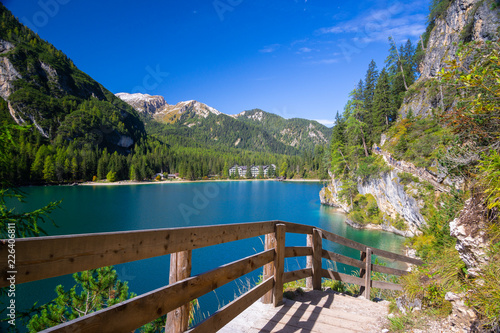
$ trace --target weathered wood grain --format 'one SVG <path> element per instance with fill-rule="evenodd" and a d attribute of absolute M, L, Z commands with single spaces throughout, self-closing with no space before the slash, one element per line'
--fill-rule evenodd
<path fill-rule="evenodd" d="M 371 287 L 371 282 L 372 262 L 371 258 L 372 256 L 372 252 L 371 248 L 367 248 L 366 250 L 366 254 L 365 263 L 366 263 L 365 270 L 365 278 L 364 276 L 365 282 L 365 289 L 364 294 L 365 298 L 369 300 L 370 299 Z"/>
<path fill-rule="evenodd" d="M 327 278 L 329 278 L 333 280 L 341 281 L 346 283 L 350 283 L 362 286 L 364 286 L 365 282 L 364 279 L 357 277 L 337 272 L 324 269 L 322 271 L 322 277 Z"/>
<path fill-rule="evenodd" d="M 312 276 L 312 268 L 306 268 L 304 269 L 303 269 L 287 272 L 284 273 L 284 283 L 287 283 L 310 277 Z"/>
<path fill-rule="evenodd" d="M 170 257 L 170 261 L 169 284 L 172 284 L 190 277 L 192 265 L 192 251 L 184 251 L 171 254 Z M 190 308 L 190 303 L 188 303 L 168 313 L 165 328 L 165 333 L 182 333 L 188 329 Z"/>
<path fill-rule="evenodd" d="M 266 233 L 265 240 L 265 250 L 273 250 L 274 252 L 276 245 L 276 238 L 274 232 L 273 233 L 267 234 Z M 263 266 L 263 280 L 265 280 L 271 277 L 275 278 L 274 277 L 274 262 L 271 262 Z M 273 301 L 273 292 L 274 291 L 270 290 L 261 298 L 262 303 L 267 304 L 271 304 Z"/>
<path fill-rule="evenodd" d="M 312 284 L 314 290 L 321 290 L 322 266 L 322 230 L 314 228 L 313 233 L 313 251 Z"/>
<path fill-rule="evenodd" d="M 276 246 L 275 250 L 274 271 L 274 278 L 273 299 L 273 303 L 275 307 L 281 305 L 283 302 L 283 286 L 284 266 L 285 246 L 286 228 L 285 224 L 276 224 L 275 228 Z"/>
<path fill-rule="evenodd" d="M 16 280 L 17 284 L 78 272 L 86 270 L 159 256 L 259 236 L 274 232 L 274 221 L 263 222 L 180 228 L 103 233 L 16 239 Z M 8 286 L 7 262 L 2 260 L 0 264 L 0 287 Z M 0 258 L 7 258 L 8 249 L 6 240 L 1 240 L 0 245 Z"/>
<path fill-rule="evenodd" d="M 306 247 L 302 247 L 296 246 L 298 247 L 286 247 L 285 250 L 285 258 L 297 257 L 306 256 L 311 256 L 312 254 L 312 248 L 310 247 L 304 246 Z"/>
<path fill-rule="evenodd" d="M 72 332 L 89 333 L 98 332 L 102 333 L 113 332 L 129 332 L 197 298 L 266 264 L 274 260 L 274 250 L 269 250 L 219 267 L 213 270 L 175 283 L 138 296 L 134 298 L 69 322 L 47 329 L 46 332 Z"/>

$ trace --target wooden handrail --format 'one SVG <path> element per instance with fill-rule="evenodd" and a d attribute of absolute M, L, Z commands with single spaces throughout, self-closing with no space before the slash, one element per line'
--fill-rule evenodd
<path fill-rule="evenodd" d="M 274 232 L 274 221 L 180 228 L 100 233 L 76 235 L 54 236 L 16 239 L 16 284 L 39 280 L 106 266 L 124 263 L 210 246 L 263 235 Z M 2 261 L 0 287 L 8 286 L 8 272 L 7 262 Z M 0 258 L 8 258 L 8 245 L 7 240 L 2 240 L 0 244 Z"/>
<path fill-rule="evenodd" d="M 218 330 L 264 294 L 263 302 L 280 304 L 283 296 L 283 283 L 309 278 L 308 285 L 321 290 L 321 278 L 328 278 L 359 285 L 365 292 L 365 296 L 369 297 L 370 288 L 402 290 L 399 284 L 371 280 L 371 271 L 400 276 L 405 275 L 406 271 L 373 264 L 369 258 L 371 253 L 401 262 L 420 265 L 419 260 L 368 246 L 312 226 L 280 221 L 259 222 L 209 226 L 118 232 L 16 239 L 16 284 L 44 279 L 91 269 L 175 253 L 175 260 L 176 269 L 182 269 L 184 265 L 189 265 L 190 255 L 177 256 L 182 252 L 213 245 L 266 235 L 266 245 L 264 251 L 222 266 L 210 271 L 178 281 L 115 305 L 63 324 L 48 329 L 43 332 L 129 332 L 202 296 L 227 283 L 259 268 L 265 266 L 263 282 L 221 309 L 189 332 L 206 332 Z M 323 269 L 321 265 L 322 258 L 359 268 L 367 273 L 363 278 Z M 361 251 L 361 261 L 322 249 L 322 238 Z M 284 258 L 308 256 L 308 267 L 290 272 L 284 272 Z M 308 234 L 308 246 L 285 247 L 285 233 Z M 7 286 L 8 266 L 6 260 L 0 262 L 1 274 L 0 287 Z M 8 255 L 8 240 L 0 240 L 0 256 L 6 259 Z"/>

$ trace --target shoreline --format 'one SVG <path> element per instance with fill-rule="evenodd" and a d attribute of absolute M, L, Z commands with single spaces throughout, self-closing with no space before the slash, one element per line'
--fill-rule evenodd
<path fill-rule="evenodd" d="M 255 181 L 278 181 L 275 179 L 214 179 L 212 180 L 175 180 L 153 181 L 136 181 L 126 180 L 114 182 L 92 182 L 92 181 L 80 183 L 76 184 L 79 186 L 113 186 L 136 185 L 145 185 L 172 184 L 193 183 L 216 182 L 238 182 L 242 181 L 246 182 Z M 282 181 L 286 182 L 322 182 L 322 180 L 316 179 L 288 179 Z M 72 184 L 62 185 L 63 186 L 77 186 Z"/>

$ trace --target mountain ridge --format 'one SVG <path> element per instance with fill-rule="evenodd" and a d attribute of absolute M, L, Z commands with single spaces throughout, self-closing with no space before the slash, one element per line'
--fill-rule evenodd
<path fill-rule="evenodd" d="M 227 126 L 226 133 L 230 132 L 232 128 L 239 128 L 243 124 L 250 127 L 249 130 L 259 131 L 269 138 L 273 138 L 284 145 L 301 150 L 312 148 L 316 145 L 324 145 L 328 143 L 332 130 L 316 121 L 299 118 L 286 119 L 282 117 L 259 109 L 247 110 L 235 115 L 229 115 L 221 112 L 216 109 L 205 104 L 194 100 L 178 102 L 174 105 L 169 105 L 163 96 L 153 96 L 146 94 L 139 94 L 118 93 L 114 94 L 133 107 L 137 111 L 162 123 L 183 125 L 194 129 L 211 122 L 210 127 L 202 126 L 210 132 L 214 132 L 214 126 Z M 218 130 L 219 135 L 212 135 L 211 139 L 217 141 L 222 131 Z M 243 138 L 236 138 L 233 145 L 238 146 Z M 213 116 L 218 119 L 206 119 Z"/>

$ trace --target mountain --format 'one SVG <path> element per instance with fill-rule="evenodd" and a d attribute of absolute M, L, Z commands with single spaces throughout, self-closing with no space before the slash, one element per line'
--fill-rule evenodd
<path fill-rule="evenodd" d="M 126 150 L 145 135 L 144 126 L 136 111 L 118 98 L 89 76 L 78 69 L 70 59 L 59 50 L 19 23 L 4 6 L 0 4 L 0 14 L 2 21 L 0 28 L 0 109 L 1 119 L 12 119 L 19 124 L 32 124 L 45 139 L 71 141 L 81 145 L 89 143 L 116 150 Z"/>
<path fill-rule="evenodd" d="M 120 98 L 145 116 L 166 124 L 174 124 L 178 126 L 191 128 L 191 132 L 175 126 L 169 130 L 176 128 L 179 132 L 188 132 L 194 137 L 199 137 L 203 142 L 221 143 L 230 146 L 254 150 L 267 151 L 271 146 L 279 152 L 293 154 L 305 149 L 313 149 L 315 145 L 323 145 L 327 144 L 331 135 L 331 130 L 315 121 L 296 118 L 292 119 L 285 119 L 277 115 L 257 109 L 243 112 L 236 115 L 227 115 L 207 105 L 193 100 L 178 103 L 174 105 L 169 105 L 162 96 L 153 96 L 145 94 L 139 94 L 117 93 L 116 96 Z"/>
<path fill-rule="evenodd" d="M 293 147 L 312 148 L 316 145 L 323 145 L 328 143 L 331 136 L 331 129 L 313 120 L 309 120 L 298 118 L 286 119 L 277 115 L 263 111 L 259 109 L 244 111 L 234 116 L 235 119 L 241 120 L 247 123 L 254 123 L 259 124 L 274 137 L 279 141 L 285 144 Z"/>

